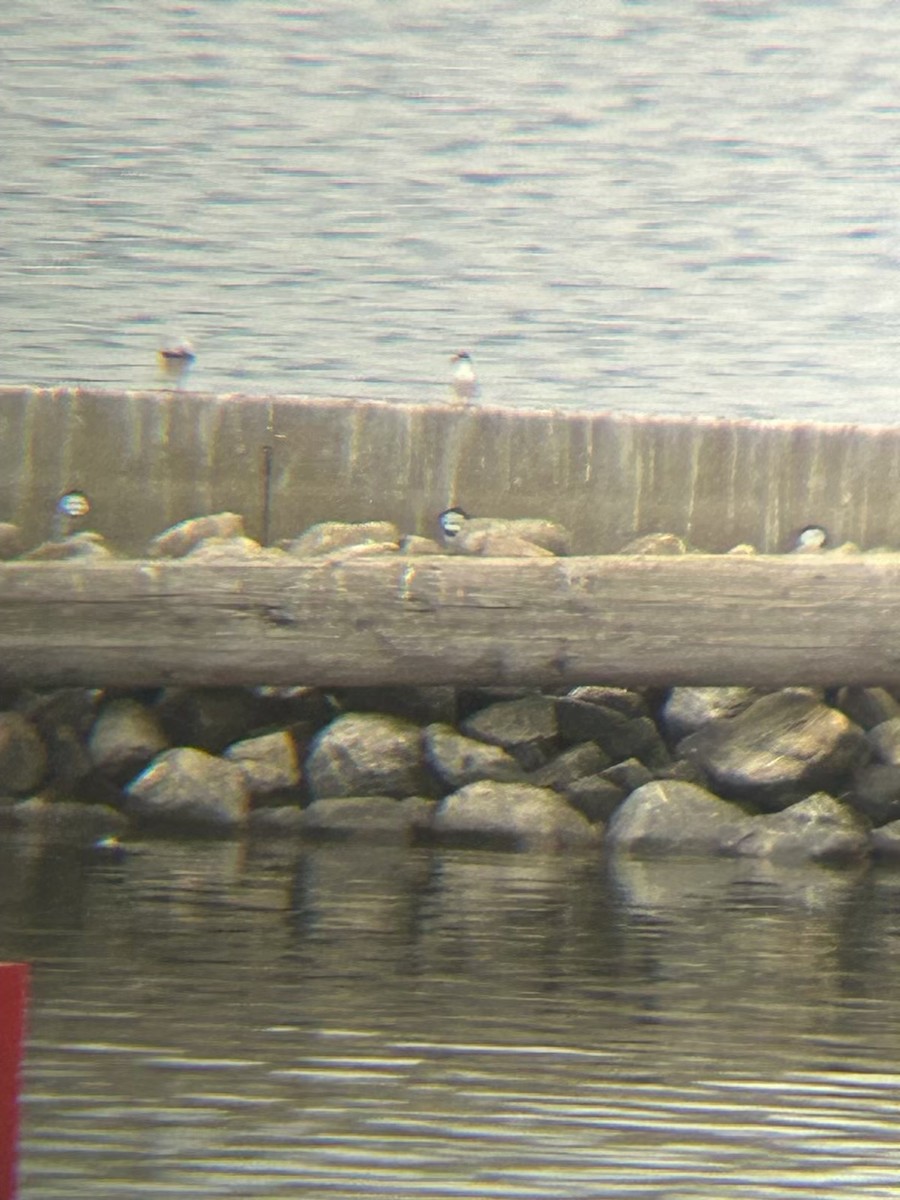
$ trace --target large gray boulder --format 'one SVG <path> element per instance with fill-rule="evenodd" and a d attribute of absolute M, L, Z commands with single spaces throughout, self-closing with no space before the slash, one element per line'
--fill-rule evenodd
<path fill-rule="evenodd" d="M 867 738 L 875 756 L 880 762 L 894 766 L 900 766 L 900 717 L 893 717 L 871 728 L 867 734 Z"/>
<path fill-rule="evenodd" d="M 671 690 L 662 710 L 662 723 L 668 737 L 674 741 L 679 741 L 712 721 L 732 717 L 749 707 L 760 694 L 757 690 L 745 687 L 719 687 L 676 687 Z"/>
<path fill-rule="evenodd" d="M 533 770 L 545 764 L 558 745 L 555 706 L 552 698 L 533 693 L 522 698 L 492 704 L 466 718 L 461 725 L 462 732 L 468 736 L 507 749 L 526 770 Z"/>
<path fill-rule="evenodd" d="M 580 685 L 566 692 L 567 698 L 593 704 L 618 711 L 629 717 L 649 716 L 646 698 L 640 692 L 609 685 Z"/>
<path fill-rule="evenodd" d="M 674 780 L 658 780 L 643 785 L 629 795 L 613 813 L 606 830 L 606 842 L 611 848 L 635 855 L 669 855 L 730 854 L 735 844 L 751 829 L 751 818 L 738 806 L 692 783 Z"/>
<path fill-rule="evenodd" d="M 0 793 L 11 795 L 23 795 L 35 789 L 44 777 L 47 766 L 47 753 L 44 743 L 34 726 L 19 713 L 14 711 L 0 712 Z"/>
<path fill-rule="evenodd" d="M 552 850 L 592 846 L 598 842 L 598 831 L 586 818 L 552 790 L 519 783 L 484 781 L 470 784 L 446 797 L 435 809 L 431 830 L 441 840 L 457 843 Z"/>
<path fill-rule="evenodd" d="M 810 862 L 838 865 L 863 861 L 870 855 L 870 837 L 868 823 L 855 811 L 827 794 L 819 792 L 779 812 L 753 819 L 752 828 L 734 845 L 735 852 L 741 856 L 763 858 L 780 863 L 799 863 Z"/>
<path fill-rule="evenodd" d="M 108 701 L 99 714 L 88 739 L 88 750 L 92 764 L 105 775 L 119 783 L 125 783 L 141 771 L 151 760 L 168 747 L 169 743 L 155 714 L 137 701 L 125 698 Z"/>
<path fill-rule="evenodd" d="M 900 861 L 900 818 L 872 831 L 871 837 L 871 844 L 873 856 L 878 860 L 889 861 L 895 863 Z"/>
<path fill-rule="evenodd" d="M 364 686 L 329 689 L 329 694 L 342 712 L 371 712 L 400 717 L 421 725 L 429 725 L 434 723 L 455 724 L 457 717 L 457 704 L 456 689 L 448 685 L 434 685 L 412 686 L 391 685 L 387 686 Z"/>
<path fill-rule="evenodd" d="M 167 825 L 191 829 L 226 832 L 239 828 L 246 822 L 249 806 L 249 794 L 242 771 L 238 766 L 196 748 L 179 748 L 162 752 L 126 789 L 126 812 L 149 824 Z"/>
<path fill-rule="evenodd" d="M 333 721 L 314 738 L 305 765 L 305 773 L 310 791 L 314 799 L 339 796 L 350 797 L 377 795 L 401 798 L 408 796 L 434 794 L 434 784 L 422 762 L 420 727 L 400 718 L 369 713 L 349 713 Z"/>
<path fill-rule="evenodd" d="M 900 702 L 883 687 L 869 687 L 849 686 L 838 689 L 836 705 L 848 718 L 865 730 L 869 730 L 882 723 L 900 715 Z"/>
<path fill-rule="evenodd" d="M 333 839 L 390 842 L 408 842 L 428 827 L 436 801 L 418 797 L 411 797 L 401 800 L 385 796 L 364 796 L 360 797 L 335 797 L 319 799 L 302 811 L 299 827 L 306 836 Z"/>
<path fill-rule="evenodd" d="M 171 744 L 191 746 L 205 750 L 212 754 L 219 754 L 229 745 L 247 736 L 249 732 L 270 721 L 271 706 L 266 699 L 248 689 L 237 687 L 211 687 L 189 688 L 174 687 L 165 689 L 154 708 Z"/>
<path fill-rule="evenodd" d="M 671 762 L 671 756 L 654 722 L 646 715 L 630 716 L 620 707 L 584 698 L 589 689 L 578 689 L 574 692 L 553 699 L 560 739 L 565 743 L 581 743 L 592 739 L 614 763 L 633 756 L 650 766 L 663 766 Z"/>
<path fill-rule="evenodd" d="M 844 715 L 805 691 L 788 690 L 761 697 L 736 717 L 711 723 L 679 743 L 678 753 L 701 768 L 717 792 L 726 797 L 750 799 L 759 806 L 774 810 L 781 809 L 806 794 L 844 779 L 868 754 L 864 732 Z"/>
<path fill-rule="evenodd" d="M 876 827 L 900 820 L 900 766 L 877 763 L 870 763 L 863 767 L 854 777 L 851 790 L 843 797 L 851 806 L 866 817 Z"/>
<path fill-rule="evenodd" d="M 612 780 L 601 774 L 583 777 L 575 780 L 566 786 L 563 792 L 568 802 L 592 823 L 606 822 L 627 796 L 627 792 Z"/>
<path fill-rule="evenodd" d="M 597 775 L 611 764 L 609 758 L 594 742 L 589 741 L 572 747 L 564 751 L 542 767 L 531 773 L 528 781 L 538 787 L 548 787 L 559 792 L 565 792 L 568 786 L 577 780 Z"/>
<path fill-rule="evenodd" d="M 243 774 L 248 789 L 252 795 L 263 797 L 295 788 L 299 784 L 301 776 L 296 747 L 293 737 L 286 729 L 235 742 L 223 752 L 223 758 L 239 767 Z"/>
<path fill-rule="evenodd" d="M 490 780 L 510 782 L 523 780 L 525 773 L 515 758 L 504 749 L 460 734 L 449 725 L 439 723 L 428 726 L 422 733 L 422 743 L 426 762 L 439 780 L 450 790 L 456 790 L 477 780 Z"/>

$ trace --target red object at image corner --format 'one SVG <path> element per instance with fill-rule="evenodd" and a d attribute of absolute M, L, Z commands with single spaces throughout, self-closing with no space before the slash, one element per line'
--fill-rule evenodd
<path fill-rule="evenodd" d="M 0 963 L 0 1200 L 14 1200 L 17 1194 L 20 1079 L 29 973 L 27 965 L 22 963 Z"/>

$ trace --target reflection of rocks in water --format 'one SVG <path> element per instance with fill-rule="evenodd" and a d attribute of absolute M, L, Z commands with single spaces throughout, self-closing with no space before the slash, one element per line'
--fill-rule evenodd
<path fill-rule="evenodd" d="M 304 848 L 292 869 L 288 885 L 286 915 L 295 950 L 314 961 L 315 969 L 310 972 L 310 986 L 333 987 L 335 979 L 365 975 L 367 961 L 375 957 L 382 964 L 394 954 L 404 973 L 413 970 L 423 906 L 427 906 L 431 886 L 429 857 L 424 851 L 374 844 L 345 843 Z"/>

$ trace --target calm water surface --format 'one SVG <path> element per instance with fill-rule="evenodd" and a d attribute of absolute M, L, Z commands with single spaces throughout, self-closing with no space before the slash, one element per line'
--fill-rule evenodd
<path fill-rule="evenodd" d="M 4 162 L 0 194 L 0 376 L 7 381 L 153 386 L 155 349 L 168 331 L 190 334 L 200 355 L 192 381 L 197 388 L 445 399 L 448 352 L 465 344 L 475 356 L 491 402 L 889 422 L 896 411 L 900 162 L 898 155 L 900 8 L 893 0 L 603 0 L 587 5 L 447 0 L 271 5 L 252 0 L 164 0 L 151 6 L 132 0 L 7 0 L 0 15 L 0 122 Z"/>
<path fill-rule="evenodd" d="M 35 995 L 28 1056 L 23 1189 L 29 1200 L 181 1196 L 478 1197 L 807 1198 L 900 1196 L 900 1014 L 898 876 L 785 871 L 710 863 L 643 864 L 484 853 L 149 843 L 123 866 L 87 866 L 74 853 L 38 841 L 6 838 L 0 853 L 0 955 L 33 960 Z"/>

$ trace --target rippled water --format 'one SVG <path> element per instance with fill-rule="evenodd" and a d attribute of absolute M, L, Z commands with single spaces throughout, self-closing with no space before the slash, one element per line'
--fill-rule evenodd
<path fill-rule="evenodd" d="M 0 17 L 0 119 L 5 157 L 0 203 L 0 373 L 5 381 L 153 385 L 155 350 L 167 331 L 188 333 L 197 344 L 196 388 L 443 399 L 450 350 L 469 346 L 491 401 L 623 409 L 891 421 L 896 405 L 899 7 L 890 0 L 629 0 L 588 4 L 398 0 L 289 6 L 241 0 L 160 3 L 8 0 Z"/>
<path fill-rule="evenodd" d="M 7 838 L 0 852 L 0 956 L 32 959 L 35 991 L 27 1062 L 23 1194 L 31 1200 L 146 1196 L 513 1197 L 772 1198 L 897 1197 L 900 1049 L 897 876 L 786 871 L 729 863 L 598 864 L 597 860 L 465 852 L 149 843 L 122 866 L 90 865 L 58 846 Z"/>

